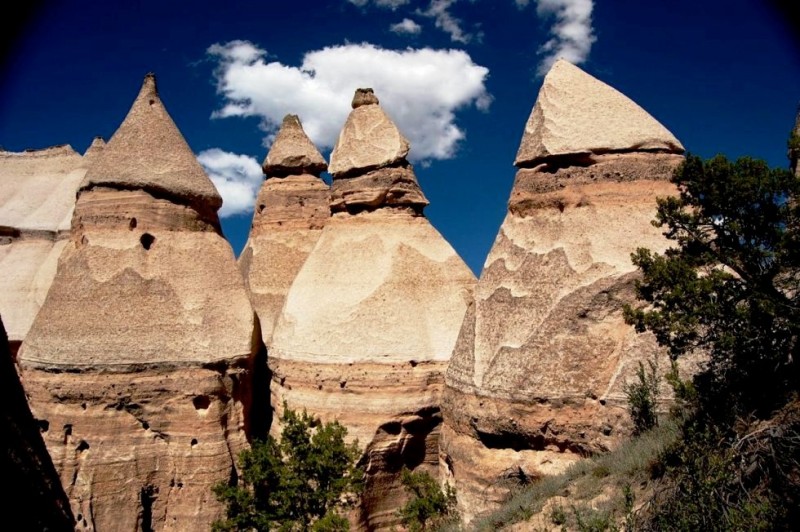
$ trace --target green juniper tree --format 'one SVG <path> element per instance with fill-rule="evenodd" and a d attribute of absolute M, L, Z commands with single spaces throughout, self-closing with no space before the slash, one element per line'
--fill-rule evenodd
<path fill-rule="evenodd" d="M 690 154 L 672 177 L 680 196 L 659 199 L 656 224 L 675 245 L 661 256 L 641 248 L 631 257 L 644 275 L 636 290 L 645 307 L 626 309 L 626 319 L 640 331 L 651 331 L 675 359 L 691 353 L 704 356 L 708 365 L 694 378 L 691 411 L 684 419 L 682 439 L 663 457 L 667 480 L 652 505 L 649 527 L 664 530 L 784 529 L 800 518 L 800 408 L 797 401 L 800 370 L 800 179 L 788 170 L 769 168 L 765 162 L 744 157 L 732 163 L 721 155 L 705 161 Z M 669 380 L 673 385 L 684 386 L 678 379 Z"/>
<path fill-rule="evenodd" d="M 226 518 L 213 524 L 214 531 L 276 530 L 287 531 L 303 530 L 338 531 L 348 530 L 348 522 L 339 512 L 349 498 L 361 491 L 363 474 L 356 464 L 360 454 L 356 443 L 345 443 L 346 428 L 337 422 L 324 423 L 305 412 L 299 413 L 285 407 L 281 420 L 283 427 L 280 442 L 269 435 L 265 441 L 256 441 L 250 449 L 242 452 L 239 459 L 242 475 L 238 485 L 219 483 L 212 488 L 219 501 L 226 503 Z"/>

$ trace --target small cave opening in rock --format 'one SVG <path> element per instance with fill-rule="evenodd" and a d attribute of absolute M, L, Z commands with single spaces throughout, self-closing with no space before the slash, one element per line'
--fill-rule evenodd
<path fill-rule="evenodd" d="M 134 217 L 130 219 L 129 225 L 129 229 L 132 230 L 136 228 L 137 226 L 137 219 Z"/>
<path fill-rule="evenodd" d="M 477 431 L 478 440 L 487 448 L 492 449 L 511 449 L 518 452 L 524 450 L 542 450 L 546 447 L 543 436 L 535 436 L 530 438 L 523 435 L 505 432 L 495 433 L 490 433 L 481 431 Z"/>
<path fill-rule="evenodd" d="M 197 445 L 198 444 L 198 440 L 196 438 L 192 438 L 190 445 L 193 447 Z"/>
<path fill-rule="evenodd" d="M 78 452 L 82 452 L 87 450 L 91 447 L 90 446 L 85 440 L 81 440 L 78 445 L 76 449 Z"/>
<path fill-rule="evenodd" d="M 140 238 L 140 242 L 142 246 L 145 250 L 150 250 L 151 246 L 152 246 L 156 239 L 154 236 L 148 233 L 143 233 Z"/>
<path fill-rule="evenodd" d="M 42 419 L 37 419 L 36 421 L 38 425 L 40 432 L 43 433 L 47 432 L 49 430 L 49 426 L 50 424 L 48 420 Z"/>
<path fill-rule="evenodd" d="M 192 401 L 195 409 L 198 410 L 207 410 L 210 406 L 211 400 L 209 396 L 205 395 L 201 395 L 194 397 Z"/>

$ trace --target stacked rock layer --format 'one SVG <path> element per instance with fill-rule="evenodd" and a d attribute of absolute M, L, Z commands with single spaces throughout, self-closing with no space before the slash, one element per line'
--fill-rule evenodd
<path fill-rule="evenodd" d="M 391 526 L 404 496 L 398 480 L 402 467 L 435 469 L 438 461 L 439 403 L 444 373 L 476 279 L 449 244 L 421 214 L 427 202 L 405 157 L 410 147 L 370 90 L 358 89 L 349 116 L 331 156 L 330 170 L 333 176 L 331 208 L 333 214 L 292 285 L 274 333 L 268 360 L 272 376 L 272 405 L 279 413 L 285 400 L 290 408 L 303 408 L 327 421 L 336 419 L 347 427 L 349 436 L 358 440 L 367 472 L 367 487 L 357 520 L 361 527 L 373 529 Z M 277 434 L 281 426 L 274 422 L 272 431 Z"/>
<path fill-rule="evenodd" d="M 259 318 L 262 340 L 267 347 L 271 346 L 273 329 L 293 280 L 317 241 L 330 215 L 330 189 L 319 176 L 327 167 L 325 160 L 304 132 L 297 116 L 287 114 L 263 165 L 266 178 L 258 194 L 250 235 L 239 260 L 239 265 L 245 280 L 253 306 Z"/>
<path fill-rule="evenodd" d="M 217 213 L 222 201 L 162 104 L 152 75 L 148 75 L 125 120 L 86 174 L 80 186 L 69 239 L 59 259 L 53 284 L 18 356 L 32 411 L 44 429 L 44 439 L 67 494 L 80 530 L 204 530 L 224 511 L 211 492 L 212 484 L 232 477 L 236 453 L 245 445 L 244 426 L 249 394 L 247 377 L 254 343 L 254 315 L 230 247 L 220 234 Z"/>
<path fill-rule="evenodd" d="M 629 256 L 639 246 L 662 252 L 669 243 L 650 222 L 655 216 L 656 198 L 676 193 L 668 178 L 682 159 L 683 148 L 676 138 L 630 99 L 564 60 L 557 62 L 545 78 L 524 133 L 515 164 L 519 167 L 504 221 L 488 257 L 458 338 L 447 374 L 443 399 L 442 472 L 456 486 L 460 510 L 467 520 L 501 502 L 516 484 L 559 472 L 580 457 L 612 448 L 630 428 L 623 385 L 633 377 L 639 361 L 659 360 L 664 370 L 669 364 L 650 335 L 638 335 L 622 319 L 623 304 L 634 301 L 635 269 Z"/>
<path fill-rule="evenodd" d="M 57 259 L 67 242 L 77 190 L 91 162 L 104 145 L 102 139 L 96 139 L 83 157 L 67 145 L 18 153 L 0 151 L 0 268 L 4 273 L 0 278 L 0 310 L 6 325 L 13 357 L 24 339 L 47 293 L 56 271 Z"/>

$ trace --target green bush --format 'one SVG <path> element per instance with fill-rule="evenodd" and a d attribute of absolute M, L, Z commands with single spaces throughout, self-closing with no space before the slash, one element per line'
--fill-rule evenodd
<path fill-rule="evenodd" d="M 213 531 L 313 530 L 335 532 L 348 530 L 348 521 L 338 513 L 362 489 L 363 473 L 355 464 L 361 454 L 356 443 L 345 444 L 346 428 L 337 422 L 325 423 L 305 412 L 298 413 L 284 406 L 282 419 L 283 428 L 280 442 L 269 436 L 266 441 L 255 441 L 251 448 L 242 452 L 239 459 L 242 476 L 237 484 L 219 483 L 212 488 L 218 500 L 226 504 L 226 518 L 213 523 Z"/>
<path fill-rule="evenodd" d="M 402 472 L 401 481 L 406 490 L 413 496 L 398 512 L 402 523 L 410 532 L 416 532 L 436 529 L 443 525 L 458 520 L 455 489 L 448 485 L 442 490 L 437 482 L 431 475 L 424 471 L 414 472 L 404 468 Z"/>
<path fill-rule="evenodd" d="M 625 385 L 624 389 L 627 399 L 630 413 L 634 426 L 634 434 L 639 435 L 658 425 L 657 406 L 659 394 L 660 377 L 658 373 L 657 364 L 653 361 L 648 361 L 649 371 L 645 370 L 644 365 L 640 361 L 636 372 L 637 382 Z"/>

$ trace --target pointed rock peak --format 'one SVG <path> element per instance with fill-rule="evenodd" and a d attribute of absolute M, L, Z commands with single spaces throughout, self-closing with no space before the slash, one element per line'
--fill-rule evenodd
<path fill-rule="evenodd" d="M 379 104 L 378 98 L 376 97 L 372 88 L 358 88 L 355 92 L 351 105 L 353 109 L 355 109 L 361 106 L 366 105 Z"/>
<path fill-rule="evenodd" d="M 574 65 L 564 60 L 558 60 L 545 77 L 537 99 L 527 123 L 515 162 L 517 166 L 529 165 L 549 156 L 555 156 L 622 151 L 664 151 L 674 153 L 683 153 L 684 149 L 680 142 L 662 125 L 633 101 L 615 89 L 593 77 Z"/>
<path fill-rule="evenodd" d="M 278 177 L 293 174 L 301 174 L 305 173 L 317 176 L 327 169 L 327 163 L 321 154 L 303 130 L 302 125 L 297 115 L 288 114 L 284 118 L 280 129 L 265 159 L 262 167 L 265 174 L 271 177 Z"/>
<path fill-rule="evenodd" d="M 394 123 L 378 104 L 378 100 L 371 89 L 357 89 L 352 104 L 353 108 L 341 132 L 331 155 L 329 171 L 335 178 L 359 175 L 375 169 L 393 165 L 404 161 L 409 151 L 409 142 L 400 132 Z"/>
<path fill-rule="evenodd" d="M 176 202 L 189 205 L 200 212 L 216 211 L 222 205 L 222 199 L 211 181 L 205 173 L 164 106 L 159 97 L 154 74 L 147 74 L 138 95 L 124 120 L 85 175 L 80 191 L 97 186 L 126 189 L 140 189 L 167 197 Z"/>
<path fill-rule="evenodd" d="M 83 154 L 84 159 L 89 159 L 94 160 L 102 152 L 106 145 L 104 139 L 100 136 L 96 136 L 93 140 L 91 144 Z"/>

